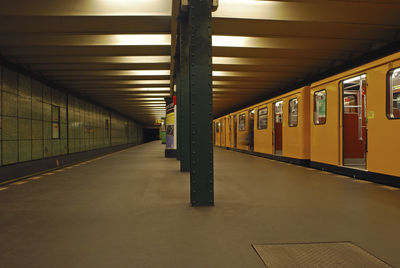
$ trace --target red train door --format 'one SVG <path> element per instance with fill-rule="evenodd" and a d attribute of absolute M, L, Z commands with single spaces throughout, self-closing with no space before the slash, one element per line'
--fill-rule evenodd
<path fill-rule="evenodd" d="M 233 130 L 234 142 L 233 147 L 236 148 L 237 148 L 237 117 L 238 116 L 234 115 L 233 120 Z"/>
<path fill-rule="evenodd" d="M 254 109 L 249 111 L 249 129 L 248 133 L 249 143 L 249 149 L 250 151 L 254 151 L 254 115 L 255 111 Z"/>
<path fill-rule="evenodd" d="M 351 167 L 364 169 L 366 168 L 367 138 L 366 102 L 366 75 L 362 75 L 344 81 L 342 85 L 343 89 L 342 93 L 343 95 L 343 139 L 343 165 Z"/>
<path fill-rule="evenodd" d="M 282 133 L 283 113 L 283 101 L 279 101 L 274 103 L 274 139 L 274 151 L 276 155 L 282 155 L 283 144 Z"/>

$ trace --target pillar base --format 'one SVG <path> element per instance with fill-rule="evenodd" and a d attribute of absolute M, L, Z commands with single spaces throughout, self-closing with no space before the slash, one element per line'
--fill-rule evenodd
<path fill-rule="evenodd" d="M 168 158 L 176 158 L 177 156 L 177 150 L 175 149 L 165 149 L 165 157 Z"/>

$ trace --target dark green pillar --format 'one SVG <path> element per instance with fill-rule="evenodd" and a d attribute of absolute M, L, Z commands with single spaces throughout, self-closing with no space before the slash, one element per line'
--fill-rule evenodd
<path fill-rule="evenodd" d="M 175 117 L 176 115 L 176 126 L 177 132 L 176 130 L 177 140 L 177 144 L 176 146 L 177 150 L 176 159 L 179 160 L 181 159 L 181 150 L 182 146 L 181 141 L 182 124 L 182 120 L 181 115 L 182 117 L 181 106 L 181 90 L 179 77 L 180 73 L 179 68 L 179 58 L 176 62 L 176 68 L 175 72 L 176 76 L 174 80 L 176 85 L 176 93 L 175 91 L 176 97 L 176 103 L 177 107 Z"/>
<path fill-rule="evenodd" d="M 190 36 L 189 55 L 190 103 L 190 129 L 191 153 L 190 176 L 191 204 L 194 206 L 209 206 L 214 204 L 213 170 L 212 115 L 212 42 L 211 22 L 212 0 L 189 0 L 189 26 Z"/>
<path fill-rule="evenodd" d="M 180 17 L 179 36 L 179 84 L 181 101 L 180 102 L 181 107 L 180 136 L 180 151 L 181 155 L 180 160 L 180 164 L 181 171 L 186 172 L 190 171 L 190 94 L 189 71 L 189 45 L 190 37 L 189 32 L 188 19 L 186 15 L 182 13 Z"/>

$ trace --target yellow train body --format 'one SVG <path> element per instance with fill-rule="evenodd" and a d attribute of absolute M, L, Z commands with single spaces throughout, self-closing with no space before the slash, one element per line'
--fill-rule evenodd
<path fill-rule="evenodd" d="M 386 57 L 316 82 L 308 86 L 300 88 L 214 120 L 214 124 L 219 123 L 221 127 L 217 134 L 214 127 L 215 144 L 219 146 L 255 152 L 267 155 L 276 155 L 278 151 L 276 142 L 281 142 L 279 156 L 286 158 L 310 161 L 312 163 L 341 167 L 345 166 L 344 151 L 344 110 L 351 106 L 344 107 L 345 82 L 354 77 L 365 77 L 365 103 L 366 130 L 365 171 L 399 177 L 400 173 L 399 157 L 400 151 L 400 119 L 388 119 L 386 108 L 387 102 L 387 80 L 389 71 L 400 67 L 400 52 Z M 316 124 L 314 120 L 316 108 L 315 97 L 320 92 L 326 92 L 326 115 L 324 124 Z M 289 101 L 296 98 L 297 108 L 297 126 L 289 126 Z M 259 110 L 263 110 L 262 119 L 263 127 L 259 128 Z M 276 112 L 278 105 L 283 112 L 280 120 Z M 281 140 L 276 138 L 277 132 L 281 133 Z M 282 101 L 281 106 L 275 103 Z M 280 127 L 277 122 L 281 120 Z M 265 115 L 266 107 L 268 111 Z"/>

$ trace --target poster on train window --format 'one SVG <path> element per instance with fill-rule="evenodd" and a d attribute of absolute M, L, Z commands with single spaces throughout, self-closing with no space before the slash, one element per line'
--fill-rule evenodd
<path fill-rule="evenodd" d="M 319 94 L 319 97 L 317 109 L 317 114 L 319 118 L 327 116 L 326 115 L 326 98 L 325 94 L 321 94 L 320 96 Z"/>
<path fill-rule="evenodd" d="M 240 116 L 239 114 L 239 130 L 241 131 L 245 130 L 245 124 L 246 116 L 245 114 L 241 114 Z"/>

